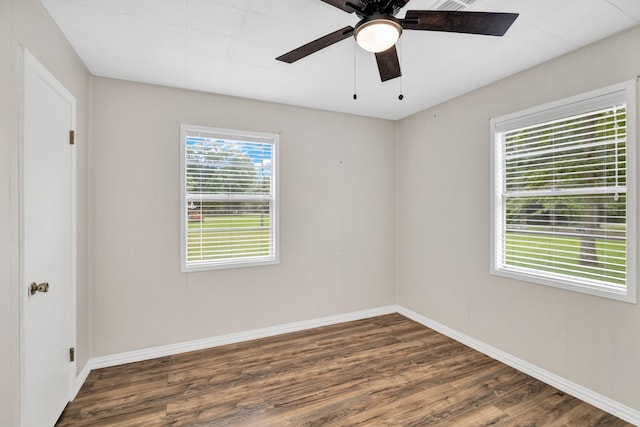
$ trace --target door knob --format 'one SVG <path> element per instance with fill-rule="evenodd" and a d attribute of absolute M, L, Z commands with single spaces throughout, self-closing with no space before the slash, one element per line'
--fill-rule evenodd
<path fill-rule="evenodd" d="M 49 288 L 49 286 L 48 282 L 44 282 L 39 284 L 37 284 L 34 282 L 32 282 L 29 287 L 29 291 L 30 295 L 34 295 L 37 292 L 44 292 L 44 293 L 48 292 Z"/>

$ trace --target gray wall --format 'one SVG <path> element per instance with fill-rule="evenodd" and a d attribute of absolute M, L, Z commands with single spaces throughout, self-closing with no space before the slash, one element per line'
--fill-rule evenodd
<path fill-rule="evenodd" d="M 399 173 L 399 259 L 398 304 L 640 411 L 640 306 L 561 290 L 489 275 L 490 233 L 490 154 L 489 119 L 498 116 L 634 78 L 640 73 L 640 28 L 636 28 L 420 113 L 401 121 L 399 125 L 398 169 Z"/>
<path fill-rule="evenodd" d="M 89 357 L 88 272 L 87 156 L 88 150 L 88 121 L 90 78 L 89 73 L 59 31 L 39 1 L 35 0 L 1 0 L 0 5 L 0 334 L 1 349 L 0 354 L 0 426 L 18 426 L 19 369 L 19 290 L 24 288 L 19 281 L 19 247 L 18 243 L 19 229 L 18 181 L 19 163 L 19 46 L 25 46 L 76 96 L 78 111 L 77 121 L 78 199 L 78 294 L 77 321 L 78 343 L 77 354 L 78 368 L 83 368 Z"/>
<path fill-rule="evenodd" d="M 390 305 L 395 303 L 395 188 L 395 126 L 393 122 L 95 77 L 93 91 L 91 172 L 92 317 L 93 356 L 100 356 Z M 275 133 L 280 132 L 280 214 L 281 261 L 280 265 L 180 274 L 180 154 L 179 123 Z"/>

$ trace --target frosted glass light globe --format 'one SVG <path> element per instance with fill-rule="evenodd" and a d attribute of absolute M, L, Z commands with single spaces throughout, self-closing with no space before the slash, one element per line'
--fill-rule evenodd
<path fill-rule="evenodd" d="M 385 51 L 395 45 L 402 32 L 402 27 L 396 22 L 386 19 L 375 19 L 363 23 L 356 28 L 355 33 L 355 38 L 359 46 L 370 52 L 377 53 Z"/>

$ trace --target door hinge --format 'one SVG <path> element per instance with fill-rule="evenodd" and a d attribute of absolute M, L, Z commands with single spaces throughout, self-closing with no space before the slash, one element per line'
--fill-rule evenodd
<path fill-rule="evenodd" d="M 74 145 L 75 143 L 75 132 L 74 130 L 70 130 L 69 133 L 69 143 L 70 145 Z"/>
<path fill-rule="evenodd" d="M 73 347 L 69 349 L 69 352 L 70 362 L 74 362 L 75 360 L 75 347 L 74 349 Z"/>

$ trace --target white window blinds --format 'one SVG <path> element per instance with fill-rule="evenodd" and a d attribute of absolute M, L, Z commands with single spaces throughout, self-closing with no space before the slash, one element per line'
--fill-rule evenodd
<path fill-rule="evenodd" d="M 271 263 L 277 261 L 276 242 L 276 149 L 277 135 L 258 134 L 188 126 L 183 126 L 182 132 L 183 146 L 183 192 L 184 196 L 183 215 L 183 270 Z"/>
<path fill-rule="evenodd" d="M 495 194 L 495 269 L 523 274 L 589 288 L 605 290 L 626 296 L 629 277 L 627 265 L 629 246 L 628 161 L 628 111 L 626 98 L 618 93 L 553 110 L 548 110 L 497 124 L 494 144 L 496 181 Z"/>

